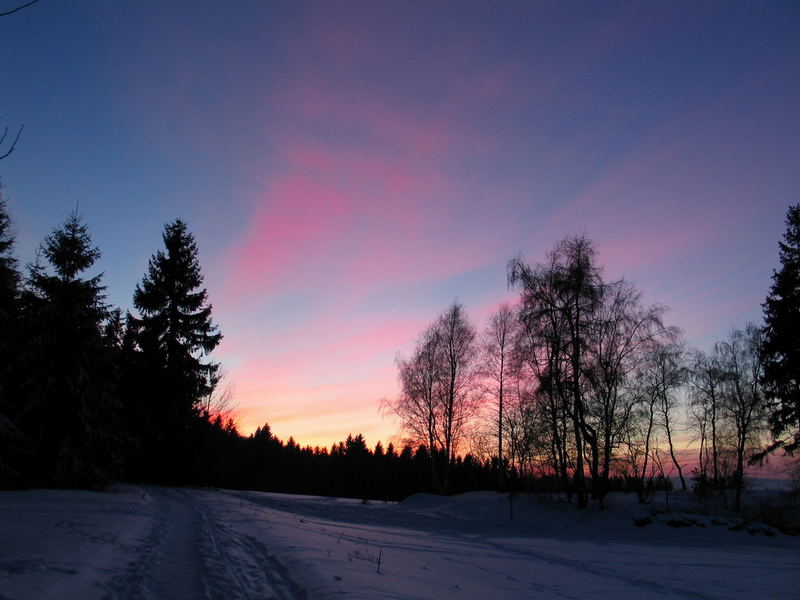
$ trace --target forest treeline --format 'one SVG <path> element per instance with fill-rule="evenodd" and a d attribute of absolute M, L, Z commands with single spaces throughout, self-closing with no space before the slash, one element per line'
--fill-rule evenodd
<path fill-rule="evenodd" d="M 153 254 L 146 273 L 132 296 L 137 315 L 107 305 L 101 276 L 89 273 L 100 256 L 81 217 L 75 212 L 43 239 L 34 261 L 21 273 L 15 260 L 7 205 L 3 201 L 0 205 L 0 325 L 2 333 L 0 388 L 0 474 L 4 487 L 35 485 L 97 487 L 122 477 L 170 481 L 191 480 L 194 449 L 186 445 L 195 433 L 202 399 L 212 394 L 218 378 L 219 365 L 206 358 L 222 337 L 212 322 L 193 236 L 180 219 L 164 227 L 164 249 Z"/>
<path fill-rule="evenodd" d="M 609 282 L 598 262 L 595 244 L 585 237 L 568 237 L 557 243 L 542 262 L 530 266 L 520 256 L 508 262 L 508 284 L 521 292 L 516 306 L 502 305 L 479 333 L 459 303 L 453 304 L 423 331 L 412 354 L 397 360 L 402 393 L 385 406 L 398 415 L 409 438 L 434 450 L 430 473 L 433 490 L 449 492 L 455 455 L 468 443 L 479 455 L 499 457 L 499 474 L 518 474 L 528 478 L 550 479 L 555 487 L 583 508 L 591 497 L 602 505 L 606 494 L 623 480 L 646 502 L 656 480 L 677 479 L 686 490 L 688 477 L 699 495 L 728 488 L 735 489 L 735 508 L 739 510 L 746 466 L 760 462 L 780 448 L 791 455 L 800 444 L 800 204 L 788 208 L 785 238 L 779 245 L 781 268 L 774 273 L 772 288 L 764 304 L 764 328 L 749 323 L 716 343 L 710 353 L 688 348 L 678 328 L 664 323 L 665 306 L 643 304 L 640 291 L 623 279 Z M 693 443 L 694 460 L 687 460 L 687 440 Z"/>
<path fill-rule="evenodd" d="M 100 255 L 81 216 L 75 212 L 43 239 L 35 259 L 21 271 L 14 253 L 11 220 L 6 201 L 0 198 L 0 488 L 42 486 L 98 488 L 117 480 L 199 485 L 396 500 L 428 487 L 429 453 L 425 447 L 369 448 L 359 434 L 328 448 L 299 447 L 292 438 L 285 443 L 272 435 L 268 424 L 249 436 L 240 435 L 228 414 L 226 390 L 219 386 L 223 371 L 209 356 L 221 339 L 203 283 L 195 238 L 181 219 L 164 226 L 163 247 L 151 256 L 147 270 L 132 296 L 133 312 L 124 312 L 107 304 L 101 275 L 90 274 Z M 490 462 L 468 458 L 455 458 L 456 490 L 484 489 L 497 480 Z"/>
<path fill-rule="evenodd" d="M 687 348 L 678 328 L 664 324 L 665 307 L 643 305 L 640 292 L 626 280 L 607 281 L 599 264 L 595 245 L 585 237 L 565 237 L 541 263 L 530 265 L 519 256 L 508 263 L 508 284 L 521 292 L 516 305 L 502 305 L 479 332 L 459 303 L 452 304 L 421 333 L 413 353 L 397 360 L 400 395 L 384 401 L 384 408 L 399 417 L 404 437 L 401 447 L 377 445 L 372 450 L 358 433 L 329 448 L 303 447 L 276 439 L 267 424 L 249 436 L 241 435 L 227 413 L 220 365 L 210 357 L 221 338 L 203 282 L 195 238 L 181 219 L 164 226 L 163 248 L 156 250 L 132 296 L 133 311 L 124 312 L 107 304 L 101 275 L 90 275 L 100 255 L 80 214 L 74 213 L 43 240 L 36 258 L 22 270 L 14 254 L 8 205 L 0 200 L 0 477 L 2 487 L 51 486 L 98 488 L 114 480 L 150 481 L 395 500 L 418 491 L 452 493 L 476 489 L 538 489 L 564 493 L 582 507 L 592 498 L 601 502 L 610 489 L 638 490 L 641 500 L 674 475 L 700 492 L 731 487 L 741 492 L 745 466 L 779 449 L 793 453 L 800 441 L 797 336 L 800 307 L 800 206 L 790 206 L 778 269 L 764 306 L 765 326 L 734 330 L 708 353 Z M 693 439 L 696 469 L 685 474 L 686 459 L 677 440 Z"/>

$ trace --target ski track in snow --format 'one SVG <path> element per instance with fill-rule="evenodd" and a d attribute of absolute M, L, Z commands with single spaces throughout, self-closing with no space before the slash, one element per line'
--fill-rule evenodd
<path fill-rule="evenodd" d="M 138 549 L 139 557 L 129 565 L 126 573 L 109 584 L 109 597 L 122 600 L 173 598 L 222 598 L 240 599 L 259 598 L 281 600 L 294 600 L 306 598 L 303 589 L 294 582 L 282 566 L 257 539 L 231 530 L 217 521 L 213 508 L 209 503 L 203 501 L 202 492 L 170 488 L 146 488 L 144 494 L 155 502 L 157 509 L 151 529 Z"/>
<path fill-rule="evenodd" d="M 23 499 L 25 494 L 70 495 L 62 491 L 11 492 L 0 496 L 0 520 L 0 537 L 0 599 L 55 598 L 106 598 L 114 600 L 135 600 L 199 598 L 303 600 L 308 596 L 261 541 L 247 534 L 235 531 L 221 523 L 213 502 L 219 494 L 201 491 L 173 488 L 127 488 L 126 503 L 93 511 L 90 503 L 81 503 L 82 509 L 52 501 L 30 510 L 35 521 L 32 526 L 26 519 L 20 530 L 14 531 L 12 505 L 2 501 L 15 495 Z M 71 492 L 101 502 L 117 499 L 115 494 L 91 494 L 87 492 Z M 13 556 L 26 550 L 37 558 L 21 558 Z M 127 531 L 133 520 L 134 529 Z"/>
<path fill-rule="evenodd" d="M 642 529 L 632 526 L 629 508 L 603 513 L 576 513 L 573 507 L 527 499 L 519 503 L 514 522 L 507 520 L 507 505 L 499 494 L 479 493 L 452 498 L 417 497 L 400 504 L 257 493 L 173 488 L 120 486 L 111 493 L 45 490 L 0 493 L 0 600 L 36 598 L 106 598 L 117 600 L 204 598 L 302 600 L 317 598 L 392 599 L 493 598 L 639 599 L 654 598 L 793 598 L 800 566 L 800 540 L 784 536 L 769 538 L 728 531 L 727 526 L 675 530 L 659 522 Z"/>

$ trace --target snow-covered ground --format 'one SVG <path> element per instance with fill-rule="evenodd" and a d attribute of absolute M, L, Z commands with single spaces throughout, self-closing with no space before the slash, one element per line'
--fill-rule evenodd
<path fill-rule="evenodd" d="M 800 539 L 722 515 L 651 514 L 628 496 L 611 496 L 609 510 L 579 512 L 572 506 L 544 497 L 517 497 L 513 503 L 514 519 L 509 519 L 509 499 L 496 493 L 478 492 L 445 499 L 421 494 L 398 504 L 262 493 L 147 487 L 119 486 L 106 493 L 39 490 L 0 493 L 0 599 L 41 598 L 457 598 L 796 598 L 800 576 Z"/>

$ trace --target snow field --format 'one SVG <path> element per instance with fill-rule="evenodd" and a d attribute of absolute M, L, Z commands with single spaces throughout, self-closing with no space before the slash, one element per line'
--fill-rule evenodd
<path fill-rule="evenodd" d="M 583 511 L 552 498 L 520 496 L 514 500 L 514 520 L 509 520 L 508 497 L 485 491 L 444 498 L 420 494 L 399 504 L 266 493 L 149 487 L 119 486 L 108 492 L 37 490 L 0 493 L 0 598 L 245 598 L 308 599 L 319 598 L 392 599 L 455 598 L 796 598 L 800 560 L 800 540 L 759 526 L 753 534 L 729 529 L 738 522 L 730 517 L 652 513 L 629 496 L 613 495 L 607 511 Z M 636 526 L 633 519 L 646 518 L 647 524 Z"/>

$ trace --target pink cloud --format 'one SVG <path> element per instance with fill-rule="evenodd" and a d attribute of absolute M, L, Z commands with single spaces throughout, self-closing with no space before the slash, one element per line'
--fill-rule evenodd
<path fill-rule="evenodd" d="M 489 237 L 468 238 L 455 235 L 454 224 L 486 223 L 492 212 L 490 205 L 479 205 L 460 216 L 458 205 L 464 190 L 411 151 L 390 159 L 365 150 L 343 149 L 317 142 L 305 143 L 296 142 L 288 145 L 285 155 L 286 171 L 268 182 L 254 209 L 254 215 L 241 241 L 229 250 L 224 303 L 237 304 L 266 290 L 274 294 L 286 289 L 301 289 L 335 279 L 343 287 L 378 287 L 446 277 L 480 266 L 493 259 L 497 240 Z"/>
<path fill-rule="evenodd" d="M 317 259 L 324 248 L 332 243 L 346 221 L 351 207 L 347 199 L 335 190 L 298 175 L 291 174 L 274 183 L 268 191 L 262 205 L 258 207 L 242 242 L 231 251 L 232 279 L 247 290 L 291 276 L 298 272 L 299 268 Z"/>
<path fill-rule="evenodd" d="M 243 357 L 233 374 L 239 383 L 243 423 L 259 423 L 262 418 L 302 438 L 301 430 L 331 431 L 318 416 L 348 415 L 346 421 L 360 421 L 393 382 L 393 358 L 436 314 L 413 319 L 378 311 L 371 323 L 351 313 L 373 293 L 439 281 L 510 257 L 518 248 L 507 248 L 508 239 L 522 234 L 514 214 L 502 214 L 490 201 L 465 203 L 472 191 L 456 175 L 459 161 L 487 158 L 503 143 L 496 133 L 487 134 L 472 126 L 470 119 L 493 108 L 547 94 L 570 81 L 568 72 L 542 78 L 514 101 L 519 73 L 513 66 L 480 67 L 479 50 L 466 40 L 420 62 L 424 80 L 442 82 L 433 101 L 416 103 L 409 95 L 400 100 L 372 74 L 372 56 L 393 45 L 392 30 L 336 18 L 337 26 L 331 28 L 326 11 L 311 18 L 293 39 L 294 70 L 278 90 L 269 91 L 269 110 L 283 119 L 268 132 L 274 148 L 271 169 L 262 176 L 263 192 L 252 198 L 252 218 L 238 243 L 226 253 L 224 309 L 239 312 L 253 307 L 265 297 L 325 296 L 321 305 L 310 308 L 299 327 L 254 334 L 244 348 L 229 348 Z M 601 234 L 601 259 L 623 273 L 665 258 L 679 247 L 688 252 L 697 245 L 702 233 L 699 227 L 688 229 L 673 217 L 657 235 L 635 232 L 640 216 L 628 195 L 618 193 L 670 160 L 677 148 L 663 147 L 646 160 L 631 155 L 583 189 L 570 204 L 533 228 L 530 233 L 573 232 L 577 223 L 591 224 L 590 235 Z M 608 54 L 616 43 L 616 25 L 609 23 L 588 39 L 598 53 Z M 510 295 L 500 283 L 497 293 L 475 310 L 476 325 L 481 328 L 486 316 Z M 552 151 L 570 154 L 576 149 L 562 146 Z M 371 369 L 384 372 L 382 379 L 372 375 Z M 627 215 L 621 223 L 610 215 Z M 513 211 L 526 208 L 520 201 Z"/>
<path fill-rule="evenodd" d="M 295 374 L 310 366 L 316 371 L 339 371 L 342 366 L 352 367 L 367 363 L 380 354 L 393 354 L 413 339 L 426 323 L 424 318 L 387 319 L 382 315 L 371 320 L 367 317 L 353 318 L 348 321 L 331 322 L 324 316 L 315 315 L 307 325 L 282 337 L 271 340 L 271 347 L 277 350 L 253 359 L 237 368 L 237 380 L 244 385 L 258 384 L 263 378 L 263 373 L 267 370 L 273 371 L 278 379 Z M 309 372 L 302 379 L 315 380 L 313 373 Z"/>

